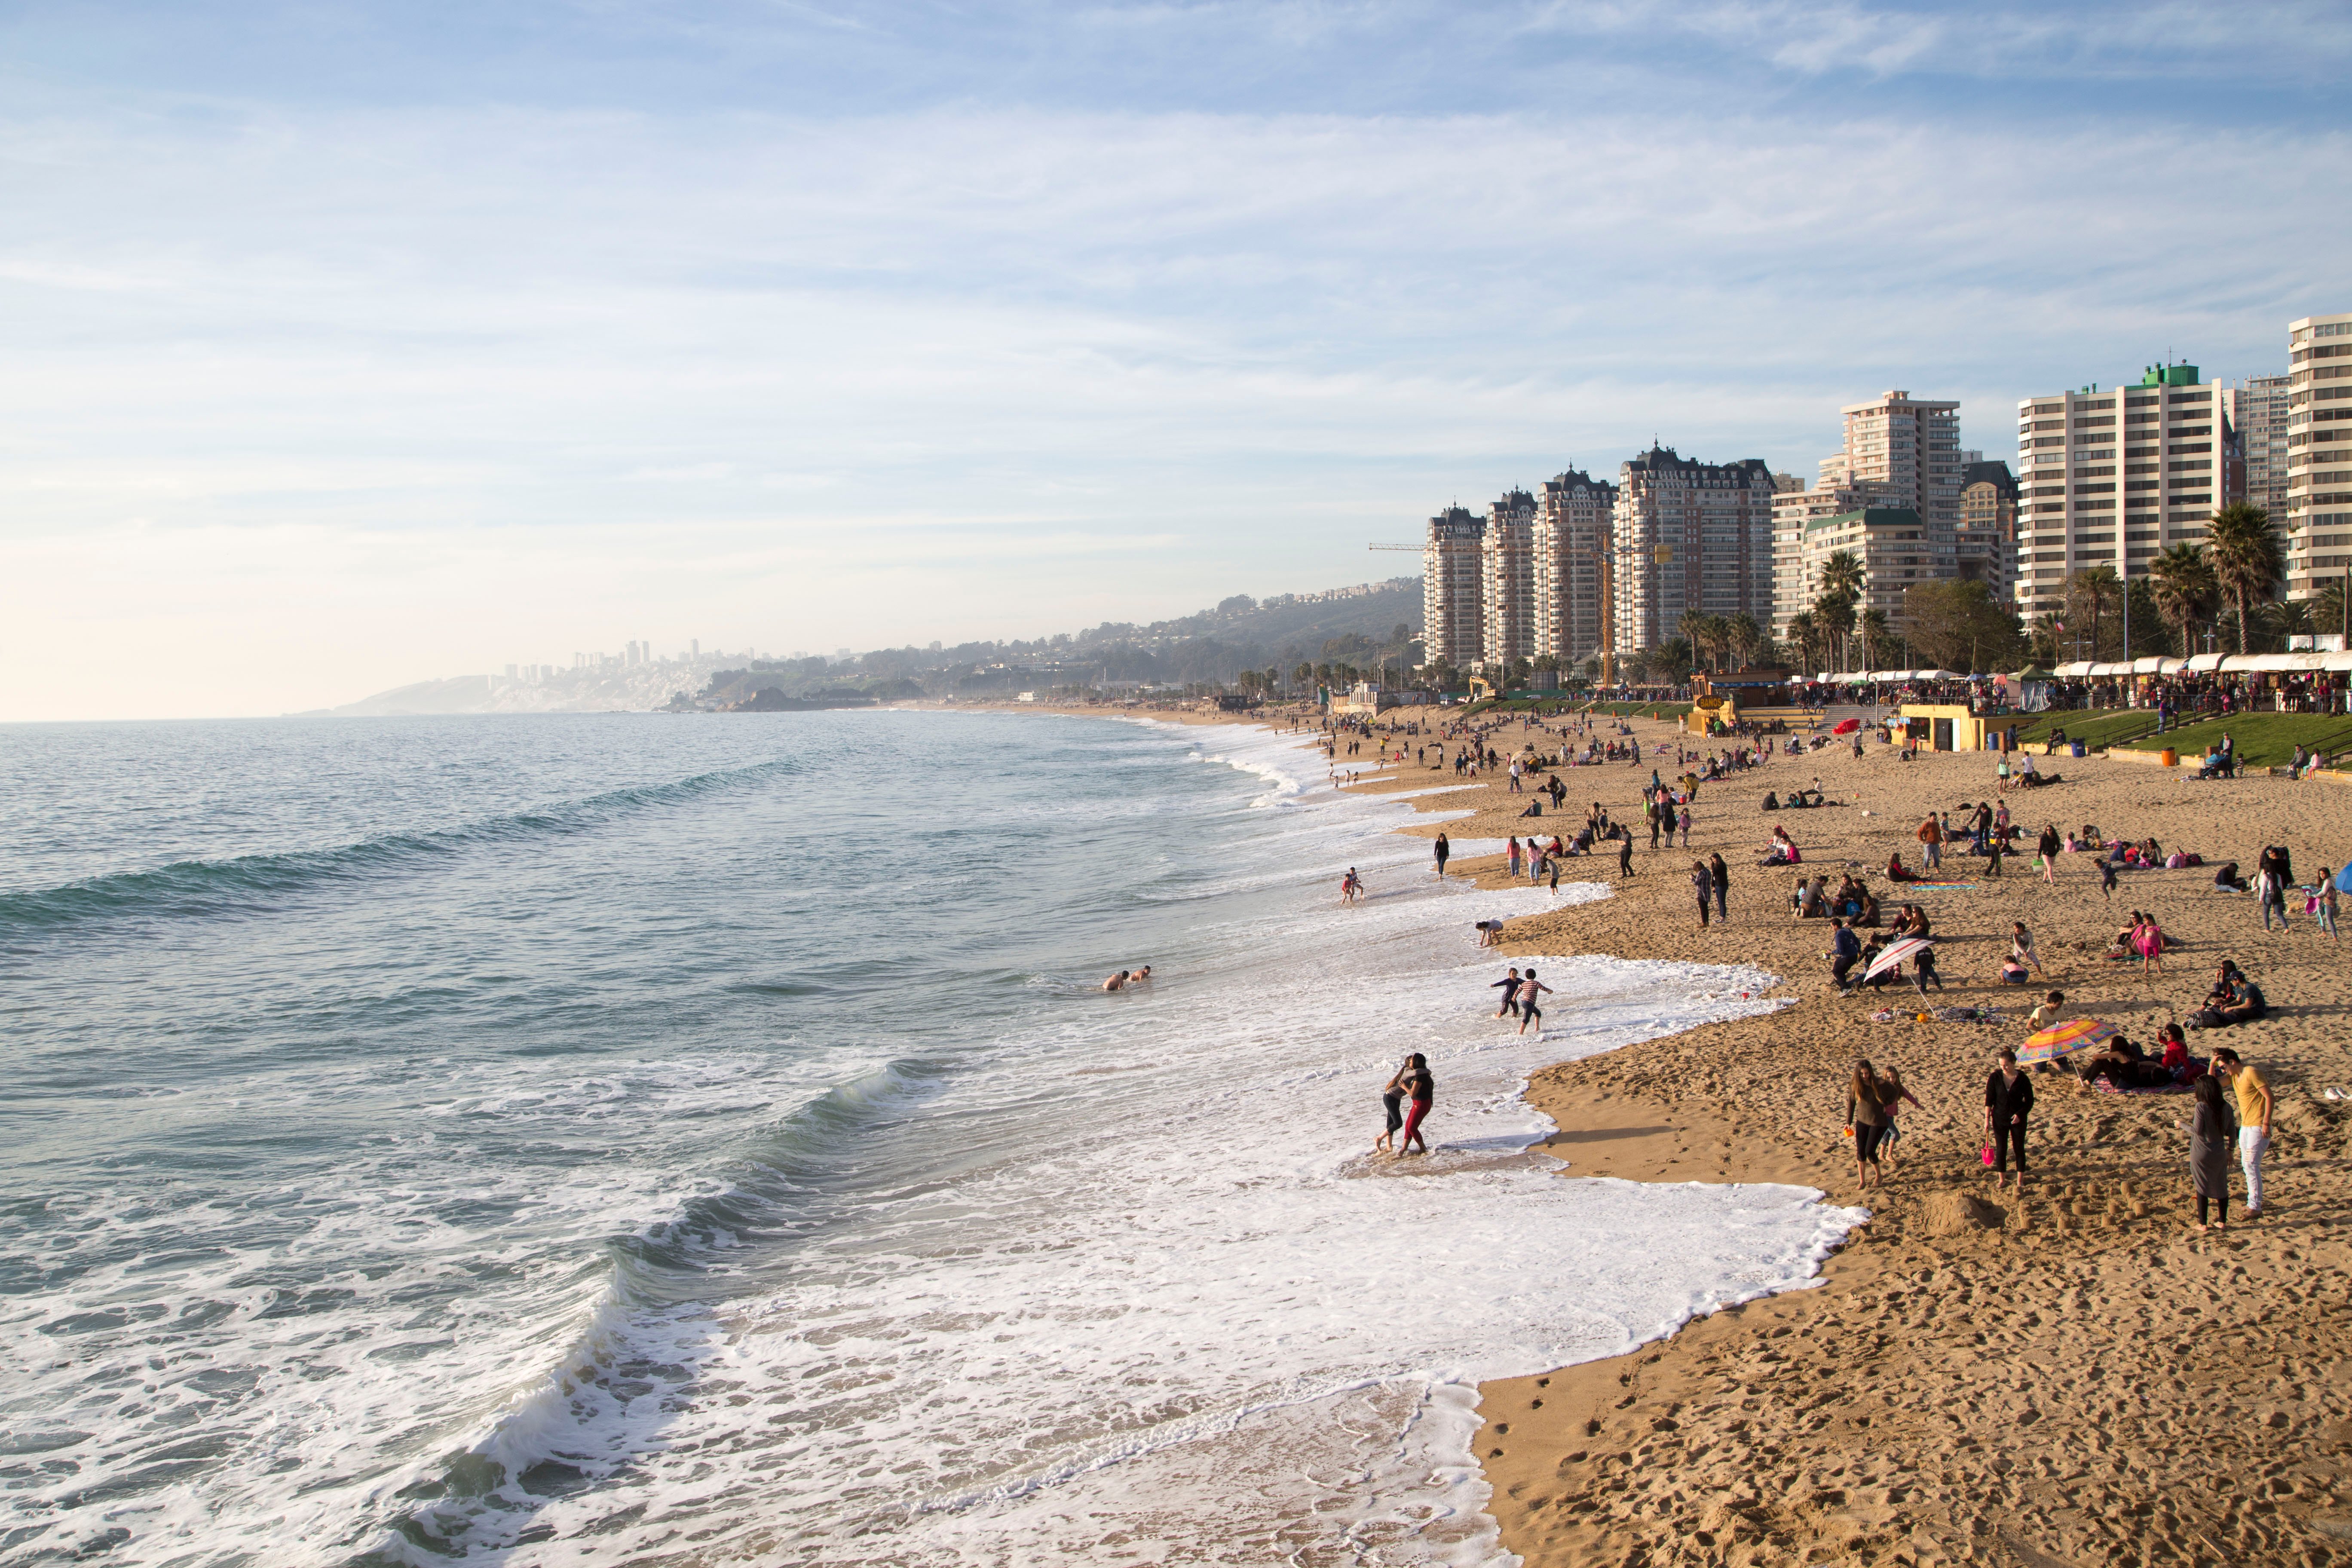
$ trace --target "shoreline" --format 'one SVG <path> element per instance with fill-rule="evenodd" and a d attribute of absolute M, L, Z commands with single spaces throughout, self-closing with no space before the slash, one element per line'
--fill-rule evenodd
<path fill-rule="evenodd" d="M 2110 908 L 2087 856 L 2063 855 L 2057 887 L 2040 883 L 2030 853 L 1990 879 L 1958 854 L 1945 868 L 1967 886 L 1910 892 L 1936 922 L 1948 1004 L 2001 1007 L 2003 1024 L 1870 1022 L 1876 1005 L 1829 993 L 1826 924 L 1785 912 L 1793 875 L 1754 865 L 1773 822 L 1789 826 L 1813 872 L 1855 870 L 1894 908 L 1906 894 L 1882 875 L 1890 848 L 1916 868 L 1917 814 L 1988 796 L 1996 759 L 1981 753 L 1930 754 L 1908 764 L 1875 745 L 1862 761 L 1833 746 L 1700 786 L 1689 853 L 1636 847 L 1634 879 L 1620 883 L 1612 856 L 1573 874 L 1612 885 L 1612 898 L 1511 920 L 1494 961 L 1549 952 L 1748 963 L 1780 977 L 1778 1012 L 1684 1030 L 1531 1073 L 1525 1098 L 1559 1130 L 1532 1147 L 1566 1162 L 1560 1179 L 1789 1183 L 1857 1203 L 1841 1087 L 1857 1055 L 1898 1067 L 1924 1105 L 1907 1115 L 1898 1169 L 1813 1284 L 1706 1314 L 1623 1355 L 1482 1384 L 1477 1452 L 1503 1544 L 1532 1568 L 1606 1563 L 2352 1563 L 2352 1403 L 2342 1376 L 2352 1329 L 2344 1173 L 2352 1093 L 2343 954 L 2298 913 L 2288 934 L 2264 934 L 2251 898 L 2211 891 L 2210 866 L 2285 842 L 2303 880 L 2352 855 L 2352 802 L 2333 788 L 2263 777 L 2211 784 L 2096 758 L 2067 759 L 2063 784 L 2008 799 L 2029 840 L 2045 819 L 2200 850 L 2206 868 L 2127 872 Z M 2209 1237 L 2190 1230 L 2184 1096 L 2113 1096 L 2043 1075 L 2031 1135 L 2034 1176 L 2022 1193 L 1995 1194 L 1979 1159 L 1981 1086 L 1993 1051 L 2023 1038 L 2022 1015 L 2048 985 L 2146 1044 L 2158 1023 L 2193 1009 L 2223 956 L 2237 957 L 2269 994 L 2267 1019 L 2190 1039 L 2196 1051 L 2229 1043 L 2271 1079 L 2278 1105 L 2263 1215 Z M 1595 798 L 1632 821 L 1668 722 L 1634 720 L 1644 763 L 1563 769 L 1564 813 L 1528 824 L 1499 780 L 1412 795 L 1408 836 L 1500 839 L 1527 826 L 1570 826 Z M 2153 983 L 2101 954 L 2132 907 L 2153 908 L 2185 945 Z M 1714 850 L 1732 867 L 1732 921 L 1702 931 L 1685 879 L 1691 860 Z M 2021 988 L 1991 981 L 2012 918 L 2027 921 L 2049 974 Z M 1838 805 L 1764 816 L 1762 795 L 1818 778 Z M 1411 766 L 1344 788 L 1368 796 L 1424 790 L 1451 775 Z M 1502 856 L 1456 858 L 1452 873 L 1501 886 Z M 1272 728 L 1263 717 L 1194 713 L 1144 717 Z"/>
<path fill-rule="evenodd" d="M 2128 873 L 2110 910 L 2086 856 L 2063 856 L 2057 887 L 2041 883 L 2027 855 L 1992 880 L 1948 855 L 1947 872 L 1974 886 L 1913 892 L 1936 923 L 1948 989 L 1934 1004 L 2001 1007 L 2004 1024 L 1869 1022 L 1872 1002 L 1835 997 L 1826 977 L 1827 924 L 1784 912 L 1793 876 L 1754 866 L 1772 823 L 1788 826 L 1814 872 L 1855 869 L 1893 908 L 1905 895 L 1882 875 L 1889 848 L 1916 867 L 1917 814 L 1989 795 L 1995 758 L 1948 752 L 1905 763 L 1881 745 L 1860 761 L 1834 747 L 1700 785 L 1689 852 L 1636 849 L 1632 880 L 1596 860 L 1614 897 L 1510 921 L 1496 960 L 1539 951 L 1748 963 L 1777 975 L 1790 1005 L 1538 1070 L 1526 1095 L 1559 1130 L 1538 1147 L 1567 1162 L 1561 1178 L 1796 1184 L 1873 1210 L 1809 1288 L 1706 1314 L 1626 1355 L 1483 1385 L 1480 1454 L 1504 1543 L 1533 1568 L 1605 1563 L 2352 1563 L 2352 1491 L 2341 1480 L 2352 1425 L 2341 1373 L 2352 1332 L 2342 1158 L 2352 1090 L 2342 954 L 2305 920 L 2266 938 L 2250 898 L 2210 891 L 2210 865 L 2285 842 L 2303 879 L 2352 853 L 2352 803 L 2335 790 L 2262 777 L 2210 785 L 2093 759 L 2068 760 L 2065 784 L 2007 799 L 2021 825 L 2090 823 L 2203 852 L 2207 868 Z M 2046 1074 L 2031 1131 L 2035 1174 L 2021 1194 L 1994 1194 L 1979 1157 L 1982 1076 L 2047 984 L 2067 992 L 2070 1016 L 2104 1016 L 2146 1044 L 2160 1021 L 2192 1010 L 2221 956 L 2236 956 L 2269 994 L 2270 1017 L 2190 1041 L 2231 1045 L 2269 1076 L 2278 1102 L 2263 1216 L 2204 1237 L 2189 1230 L 2184 1096 L 2113 1096 Z M 1898 1067 L 1919 1099 L 1887 1186 L 1862 1200 L 1843 1132 L 1844 1076 L 1857 1055 Z M 2185 945 L 2154 983 L 2102 957 L 2110 932 L 2134 905 L 2156 909 Z M 1560 770 L 1569 822 L 1593 798 L 1635 822 L 1645 763 Z M 1475 808 L 1446 832 L 1501 838 L 1526 798 L 1486 782 L 1414 801 L 1420 810 Z M 1684 877 L 1711 850 L 1732 867 L 1732 921 L 1701 931 Z M 2027 921 L 2050 977 L 2023 987 L 1992 980 L 2012 918 Z M 1763 815 L 1762 795 L 1818 777 L 1839 806 Z M 1633 721 L 1647 752 L 1676 734 L 1670 723 Z M 1499 880 L 1500 857 L 1461 867 L 1482 882 Z"/>

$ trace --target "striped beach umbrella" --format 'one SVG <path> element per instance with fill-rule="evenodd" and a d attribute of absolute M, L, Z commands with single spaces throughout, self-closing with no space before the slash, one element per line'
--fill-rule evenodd
<path fill-rule="evenodd" d="M 1880 952 L 1865 971 L 1864 979 L 1870 978 L 1891 969 L 1897 969 L 1907 958 L 1934 945 L 1932 938 L 1906 937 L 1891 943 Z"/>
<path fill-rule="evenodd" d="M 2117 1026 L 2098 1019 L 2085 1017 L 2066 1021 L 2035 1033 L 2016 1052 L 2021 1067 L 2056 1059 L 2097 1046 L 2119 1034 Z"/>

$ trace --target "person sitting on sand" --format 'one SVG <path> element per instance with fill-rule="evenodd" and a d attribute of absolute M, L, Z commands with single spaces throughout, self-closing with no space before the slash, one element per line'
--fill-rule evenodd
<path fill-rule="evenodd" d="M 2032 976 L 2026 965 L 2013 954 L 2004 956 L 2000 964 L 2000 983 L 2006 984 L 2024 984 L 2030 983 Z"/>
<path fill-rule="evenodd" d="M 2225 1027 L 2256 1020 L 2267 1015 L 2267 1003 L 2263 992 L 2231 961 L 2225 961 L 2205 1008 L 2186 1021 L 2187 1027 L 2201 1029 Z"/>
<path fill-rule="evenodd" d="M 1801 854 L 1782 826 L 1775 824 L 1766 855 L 1759 864 L 1764 867 L 1782 865 L 1794 865 L 1801 863 Z"/>
<path fill-rule="evenodd" d="M 2239 862 L 2231 861 L 2224 863 L 2217 868 L 2212 884 L 2215 889 L 2245 892 L 2249 890 L 2249 885 L 2240 873 Z"/>
<path fill-rule="evenodd" d="M 2053 989 L 2047 992 L 2042 1002 L 2029 1014 L 2027 1026 L 2029 1033 L 2037 1033 L 2054 1025 L 2062 1016 L 2065 999 L 2063 992 Z"/>
<path fill-rule="evenodd" d="M 1874 893 L 1865 887 L 1862 889 L 1859 913 L 1851 923 L 1867 929 L 1875 929 L 1881 922 L 1880 904 Z"/>
<path fill-rule="evenodd" d="M 1903 864 L 1899 849 L 1891 852 L 1884 874 L 1889 881 L 1898 883 L 1912 882 L 1919 879 Z"/>

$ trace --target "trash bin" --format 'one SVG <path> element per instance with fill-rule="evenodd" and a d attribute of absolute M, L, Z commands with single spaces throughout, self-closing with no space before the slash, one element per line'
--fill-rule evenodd
<path fill-rule="evenodd" d="M 2081 758 L 2086 756 L 2085 744 L 2080 741 L 2070 742 L 2070 756 L 2076 758 Z"/>
<path fill-rule="evenodd" d="M 2168 768 L 2177 767 L 2179 761 L 2177 752 L 2171 748 L 2165 748 L 2159 753 L 2160 764 Z"/>

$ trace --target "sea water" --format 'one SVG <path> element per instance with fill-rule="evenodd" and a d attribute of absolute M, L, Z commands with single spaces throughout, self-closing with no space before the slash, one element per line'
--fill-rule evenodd
<path fill-rule="evenodd" d="M 1303 740 L 1261 730 L 1003 715 L 867 711 L 35 727 L 0 730 L 0 1064 L 1 1559 L 189 1564 L 1323 1563 L 1504 1562 L 1473 1457 L 1477 1382 L 1623 1351 L 1718 1304 L 1804 1283 L 1854 1216 L 1797 1189 L 1563 1179 L 1519 1090 L 1531 1068 L 1763 1007 L 1754 971 L 1570 955 L 1536 961 L 1555 994 L 1540 1037 L 1499 1020 L 1472 921 L 1608 894 L 1600 885 L 1490 891 L 1435 882 L 1406 805 L 1340 795 Z M 1373 1157 L 1381 1084 L 1416 1049 L 1439 1081 L 1427 1159 Z M 1107 995 L 1105 974 L 1150 963 L 1150 987 Z M 1344 907 L 1337 885 L 1353 865 L 1370 891 Z"/>

